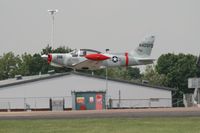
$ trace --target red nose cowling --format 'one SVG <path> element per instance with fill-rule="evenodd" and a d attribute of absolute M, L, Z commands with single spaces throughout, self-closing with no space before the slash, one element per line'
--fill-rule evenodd
<path fill-rule="evenodd" d="M 100 54 L 89 54 L 85 56 L 87 59 L 98 61 L 101 61 L 109 59 L 110 57 Z"/>
<path fill-rule="evenodd" d="M 48 54 L 48 64 L 50 64 L 52 60 L 52 55 L 50 54 Z"/>

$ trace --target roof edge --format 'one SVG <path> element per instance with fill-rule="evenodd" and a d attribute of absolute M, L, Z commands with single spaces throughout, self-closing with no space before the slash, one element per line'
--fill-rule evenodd
<path fill-rule="evenodd" d="M 175 91 L 178 89 L 172 88 L 161 86 L 154 85 L 146 84 L 138 82 L 130 81 L 121 79 L 117 79 L 108 77 L 107 79 L 111 81 L 114 81 L 124 83 L 128 83 L 129 84 L 143 86 L 153 88 L 165 90 Z M 106 77 L 102 76 L 95 75 L 83 73 L 77 72 L 71 72 L 72 74 L 84 76 L 95 78 L 102 79 L 106 80 Z"/>
<path fill-rule="evenodd" d="M 44 77 L 40 76 L 42 77 L 39 76 L 36 78 L 31 79 L 23 80 L 16 82 L 0 85 L 0 89 L 3 88 L 7 87 L 12 86 L 28 83 L 44 80 L 49 79 L 60 77 L 73 74 L 76 75 L 84 76 L 94 78 L 106 80 L 106 77 L 102 76 L 95 75 L 89 74 L 78 72 L 65 72 L 67 73 L 62 73 L 50 74 Z M 153 85 L 147 84 L 131 81 L 119 79 L 112 78 L 108 77 L 108 80 L 118 82 L 125 83 L 129 84 L 142 86 L 147 87 L 159 89 L 165 90 L 176 91 L 176 89 L 167 87 Z"/>
<path fill-rule="evenodd" d="M 68 73 L 61 73 L 57 74 L 59 73 L 53 74 L 49 74 L 49 76 L 41 77 L 36 78 L 32 79 L 23 80 L 23 79 L 20 81 L 6 84 L 0 85 L 0 89 L 6 87 L 18 85 L 26 83 L 34 82 L 42 80 L 50 79 L 58 77 L 61 77 L 66 75 L 70 75 L 69 71 Z"/>

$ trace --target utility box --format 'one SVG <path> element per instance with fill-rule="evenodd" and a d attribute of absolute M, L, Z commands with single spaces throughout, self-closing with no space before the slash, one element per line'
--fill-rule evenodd
<path fill-rule="evenodd" d="M 106 92 L 104 91 L 93 91 L 81 92 L 77 92 L 73 91 L 72 94 L 72 109 L 75 110 L 101 110 L 106 108 L 105 101 L 105 96 Z"/>

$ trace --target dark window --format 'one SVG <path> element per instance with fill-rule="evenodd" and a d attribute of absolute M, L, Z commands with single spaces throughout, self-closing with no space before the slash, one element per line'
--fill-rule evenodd
<path fill-rule="evenodd" d="M 57 59 L 63 59 L 63 56 L 61 55 L 57 55 Z"/>

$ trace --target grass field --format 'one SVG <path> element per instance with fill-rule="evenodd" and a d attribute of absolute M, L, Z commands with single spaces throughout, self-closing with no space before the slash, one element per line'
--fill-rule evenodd
<path fill-rule="evenodd" d="M 130 119 L 124 118 L 121 119 L 119 118 L 93 119 L 67 119 L 45 120 L 1 120 L 0 123 L 0 133 L 200 133 L 200 117 L 192 117 L 188 118 L 187 117 L 183 118 L 139 118 L 135 119 L 131 118 Z"/>

